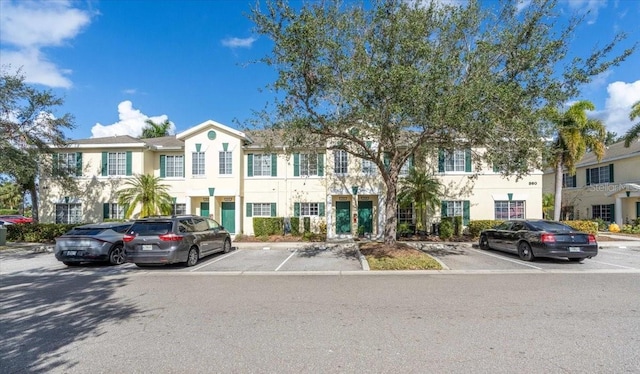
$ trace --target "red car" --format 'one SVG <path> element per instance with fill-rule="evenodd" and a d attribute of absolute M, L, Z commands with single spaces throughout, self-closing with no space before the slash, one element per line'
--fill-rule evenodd
<path fill-rule="evenodd" d="M 32 223 L 33 219 L 29 217 L 27 217 L 20 215 L 3 215 L 1 216 L 0 217 L 0 221 L 10 222 L 15 224 L 26 223 Z"/>

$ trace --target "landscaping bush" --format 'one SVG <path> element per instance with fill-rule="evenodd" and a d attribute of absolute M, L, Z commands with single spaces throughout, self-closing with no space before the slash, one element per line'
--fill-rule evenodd
<path fill-rule="evenodd" d="M 449 239 L 453 236 L 454 230 L 454 226 L 453 222 L 452 217 L 443 217 L 441 221 L 440 226 L 439 232 L 440 234 L 440 238 L 445 240 Z"/>
<path fill-rule="evenodd" d="M 410 235 L 411 233 L 412 235 L 411 229 L 409 223 L 405 222 L 398 224 L 397 229 L 397 233 L 399 237 L 405 237 Z"/>
<path fill-rule="evenodd" d="M 18 242 L 28 242 L 49 243 L 54 242 L 55 238 L 65 233 L 74 227 L 81 225 L 81 223 L 75 224 L 45 224 L 33 223 L 31 224 L 21 224 L 7 225 L 7 241 Z"/>
<path fill-rule="evenodd" d="M 618 225 L 615 223 L 611 223 L 608 228 L 608 231 L 612 233 L 619 233 L 621 231 L 619 225 Z"/>
<path fill-rule="evenodd" d="M 640 225 L 626 225 L 626 224 L 621 228 L 621 232 L 627 234 L 640 234 Z"/>
<path fill-rule="evenodd" d="M 596 235 L 599 230 L 599 223 L 595 221 L 585 220 L 574 220 L 570 221 L 563 221 L 563 223 L 568 225 L 574 229 L 580 231 L 581 231 Z"/>
<path fill-rule="evenodd" d="M 303 217 L 303 231 L 305 234 L 311 232 L 311 222 L 310 217 Z"/>
<path fill-rule="evenodd" d="M 504 222 L 505 221 L 499 220 L 471 220 L 468 226 L 469 234 L 474 238 L 479 237 L 481 231 L 492 228 Z"/>
<path fill-rule="evenodd" d="M 281 217 L 253 217 L 253 226 L 254 234 L 256 237 L 282 234 L 283 232 L 284 219 Z"/>
<path fill-rule="evenodd" d="M 595 222 L 597 225 L 597 231 L 605 231 L 607 228 L 607 222 L 600 218 L 596 218 L 598 219 L 593 219 L 592 222 Z"/>

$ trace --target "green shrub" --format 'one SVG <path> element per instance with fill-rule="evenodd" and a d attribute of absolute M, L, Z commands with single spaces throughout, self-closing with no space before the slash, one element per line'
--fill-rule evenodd
<path fill-rule="evenodd" d="M 622 233 L 631 234 L 640 234 L 640 225 L 633 226 L 631 225 L 625 225 L 627 224 L 623 225 L 621 231 Z"/>
<path fill-rule="evenodd" d="M 304 234 L 305 233 L 310 233 L 311 231 L 311 222 L 310 217 L 303 217 Z"/>
<path fill-rule="evenodd" d="M 454 218 L 453 216 L 453 221 L 454 235 L 456 236 L 460 236 L 462 232 L 463 225 L 463 221 L 462 216 L 455 216 Z"/>
<path fill-rule="evenodd" d="M 561 221 L 576 230 L 585 232 L 596 235 L 600 228 L 600 223 L 596 221 L 586 220 L 573 220 L 569 221 Z M 607 226 L 601 219 L 603 227 Z"/>
<path fill-rule="evenodd" d="M 290 217 L 291 229 L 291 234 L 296 236 L 299 235 L 300 235 L 300 218 L 298 217 Z M 326 231 L 326 227 L 325 225 L 325 229 Z"/>
<path fill-rule="evenodd" d="M 7 225 L 7 241 L 18 242 L 30 242 L 49 243 L 54 242 L 55 238 L 65 233 L 74 227 L 81 225 L 83 223 L 73 224 L 44 224 L 34 223 L 32 224 L 21 224 Z"/>
<path fill-rule="evenodd" d="M 469 222 L 468 229 L 471 236 L 475 238 L 479 237 L 481 231 L 492 228 L 504 222 L 503 220 L 474 220 Z"/>
<path fill-rule="evenodd" d="M 402 237 L 403 236 L 407 236 L 412 233 L 410 227 L 409 223 L 405 222 L 398 224 L 397 229 L 397 234 Z"/>
<path fill-rule="evenodd" d="M 254 235 L 257 237 L 263 236 L 278 235 L 282 234 L 283 232 L 284 219 L 281 217 L 253 217 L 253 223 Z"/>
<path fill-rule="evenodd" d="M 453 236 L 454 230 L 454 226 L 453 222 L 452 217 L 443 217 L 440 224 L 439 236 L 443 239 L 449 239 Z"/>
<path fill-rule="evenodd" d="M 599 218 L 595 219 L 594 219 L 590 222 L 593 222 L 597 224 L 597 231 L 605 231 L 607 228 L 608 224 L 603 219 Z M 571 221 L 566 221 L 569 222 L 573 222 Z"/>

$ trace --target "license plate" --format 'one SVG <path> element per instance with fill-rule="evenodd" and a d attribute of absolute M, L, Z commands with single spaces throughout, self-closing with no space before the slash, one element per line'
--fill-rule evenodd
<path fill-rule="evenodd" d="M 152 250 L 152 245 L 148 244 L 143 244 L 142 246 L 142 250 Z"/>
<path fill-rule="evenodd" d="M 569 252 L 580 252 L 581 250 L 581 248 L 579 247 L 569 247 Z"/>
<path fill-rule="evenodd" d="M 69 256 L 76 256 L 77 252 L 78 251 L 66 251 L 66 255 Z"/>

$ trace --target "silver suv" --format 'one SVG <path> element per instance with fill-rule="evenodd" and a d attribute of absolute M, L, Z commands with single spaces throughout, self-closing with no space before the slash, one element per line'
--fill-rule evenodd
<path fill-rule="evenodd" d="M 134 263 L 139 266 L 158 264 L 167 264 L 183 262 L 188 266 L 194 266 L 200 258 L 218 252 L 229 252 L 231 248 L 231 241 L 230 234 L 215 220 L 204 217 L 189 215 L 181 215 L 177 216 L 160 216 L 137 219 L 123 237 L 126 261 Z"/>

